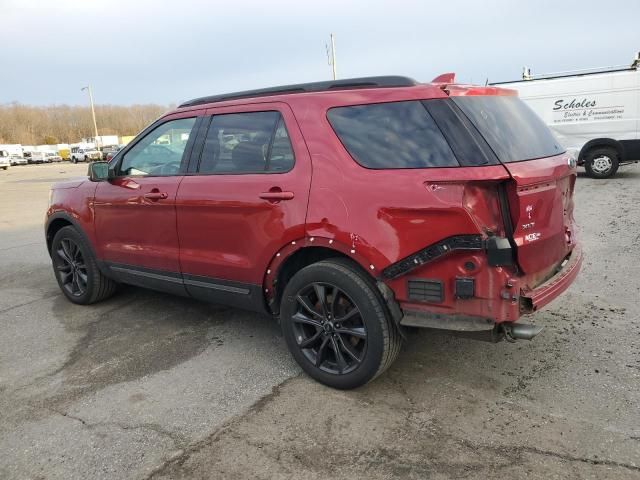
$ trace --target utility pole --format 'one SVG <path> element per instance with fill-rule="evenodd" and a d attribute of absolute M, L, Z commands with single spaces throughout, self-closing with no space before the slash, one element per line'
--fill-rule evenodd
<path fill-rule="evenodd" d="M 91 87 L 90 85 L 86 85 L 88 86 L 82 88 L 81 91 L 87 90 L 88 92 L 89 97 L 92 116 L 94 128 L 96 148 L 98 148 L 98 132 L 95 113 L 93 97 Z"/>
<path fill-rule="evenodd" d="M 334 33 L 330 34 L 331 47 L 327 46 L 326 45 L 328 63 L 332 68 L 333 80 L 337 79 L 336 55 L 335 44 L 335 38 Z"/>

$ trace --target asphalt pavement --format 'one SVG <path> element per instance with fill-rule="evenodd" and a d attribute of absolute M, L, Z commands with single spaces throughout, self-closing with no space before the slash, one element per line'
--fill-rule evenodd
<path fill-rule="evenodd" d="M 238 478 L 417 478 L 511 478 L 640 479 L 640 207 L 640 165 L 622 168 L 615 178 L 607 180 L 577 179 L 576 210 L 586 257 L 581 275 L 567 293 L 529 320 L 546 328 L 533 342 L 491 344 L 422 331 L 411 334 L 398 361 L 378 380 L 356 391 L 335 391 L 307 379 L 288 354 L 277 324 L 266 316 L 129 287 L 108 301 L 89 307 L 73 306 L 58 291 L 44 242 L 43 225 L 50 183 L 86 173 L 86 165 L 58 164 L 14 167 L 0 174 L 0 479 Z"/>

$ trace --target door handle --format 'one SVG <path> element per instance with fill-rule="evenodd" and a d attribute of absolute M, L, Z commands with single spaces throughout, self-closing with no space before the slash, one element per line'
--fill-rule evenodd
<path fill-rule="evenodd" d="M 260 198 L 266 200 L 273 201 L 290 200 L 294 198 L 294 193 L 289 191 L 271 191 L 267 192 L 264 192 L 259 195 Z"/>
<path fill-rule="evenodd" d="M 164 192 L 153 191 L 142 195 L 147 199 L 152 200 L 157 201 L 155 200 L 166 199 L 168 196 L 168 194 Z"/>

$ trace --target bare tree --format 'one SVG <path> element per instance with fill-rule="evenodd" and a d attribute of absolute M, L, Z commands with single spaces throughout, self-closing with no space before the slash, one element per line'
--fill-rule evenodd
<path fill-rule="evenodd" d="M 23 105 L 15 102 L 10 104 L 0 105 L 0 143 L 15 143 L 28 145 L 39 144 L 72 143 L 79 142 L 82 137 L 93 137 L 93 129 L 90 110 L 86 107 L 64 105 L 38 106 Z M 115 105 L 96 105 L 96 113 L 100 135 L 134 135 L 166 111 L 167 107 L 159 105 L 150 104 L 146 105 L 119 106 Z"/>

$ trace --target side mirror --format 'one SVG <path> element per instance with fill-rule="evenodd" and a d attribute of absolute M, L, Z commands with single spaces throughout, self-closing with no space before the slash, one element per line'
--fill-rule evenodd
<path fill-rule="evenodd" d="M 107 181 L 110 177 L 109 166 L 108 162 L 101 161 L 97 161 L 89 164 L 88 170 L 89 180 L 96 182 Z"/>

